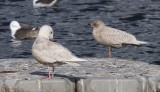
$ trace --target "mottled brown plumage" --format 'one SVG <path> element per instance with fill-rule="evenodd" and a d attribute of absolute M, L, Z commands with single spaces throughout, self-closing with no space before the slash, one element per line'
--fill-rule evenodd
<path fill-rule="evenodd" d="M 41 3 L 48 4 L 52 2 L 54 0 L 37 0 L 36 3 Z"/>
<path fill-rule="evenodd" d="M 102 45 L 110 47 L 109 48 L 109 58 L 111 58 L 111 48 L 120 48 L 123 47 L 121 46 L 125 44 L 128 45 L 135 45 L 148 44 L 147 42 L 139 41 L 135 38 L 135 36 L 126 32 L 113 28 L 106 26 L 105 25 L 102 21 L 96 21 L 96 22 L 89 24 L 94 28 L 93 31 L 93 35 L 95 39 L 98 43 Z"/>
<path fill-rule="evenodd" d="M 22 39 L 35 38 L 37 37 L 39 30 L 39 28 L 34 28 L 30 26 L 21 27 L 19 23 L 16 21 L 11 21 L 10 25 L 11 35 L 13 38 L 18 39 Z"/>
<path fill-rule="evenodd" d="M 22 39 L 35 38 L 38 36 L 39 28 L 34 28 L 30 26 L 26 26 L 28 27 L 23 27 L 17 30 L 16 35 L 15 33 L 15 38 L 18 39 Z"/>

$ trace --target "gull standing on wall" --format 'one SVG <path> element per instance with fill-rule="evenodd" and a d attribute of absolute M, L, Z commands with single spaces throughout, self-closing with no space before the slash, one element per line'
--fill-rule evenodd
<path fill-rule="evenodd" d="M 98 20 L 100 21 L 97 21 L 93 23 L 89 24 L 89 25 L 93 27 L 93 36 L 98 43 L 104 46 L 110 47 L 109 48 L 109 54 L 108 58 L 111 58 L 111 48 L 121 48 L 123 44 L 124 45 L 134 45 L 149 44 L 146 42 L 137 40 L 134 35 L 128 33 L 124 31 L 123 31 L 113 28 L 106 26 L 105 25 L 102 21 Z"/>
<path fill-rule="evenodd" d="M 64 47 L 60 44 L 56 42 L 53 42 L 54 38 L 53 40 L 53 28 L 52 30 L 51 26 L 45 25 L 41 27 L 37 38 L 36 39 L 32 47 L 32 54 L 36 60 L 40 63 L 48 66 L 48 68 L 49 75 L 48 79 L 51 79 L 50 73 L 50 69 L 49 67 L 52 67 L 52 79 L 54 75 L 54 68 L 63 64 L 69 64 L 75 66 L 79 66 L 78 61 L 86 61 L 86 60 L 79 58 L 76 56 L 70 51 L 66 48 Z"/>

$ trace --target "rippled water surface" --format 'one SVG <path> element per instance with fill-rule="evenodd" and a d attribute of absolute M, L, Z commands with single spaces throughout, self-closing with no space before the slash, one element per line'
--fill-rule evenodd
<path fill-rule="evenodd" d="M 160 0 L 61 0 L 56 7 L 50 8 L 40 8 L 34 9 L 32 5 L 32 0 L 0 0 L 0 58 L 33 58 L 31 53 L 31 49 L 34 39 L 20 40 L 15 40 L 11 38 L 10 33 L 9 24 L 11 20 L 16 20 L 20 22 L 21 26 L 30 25 L 37 27 L 39 27 L 45 24 L 55 24 L 53 28 L 55 32 L 54 34 L 55 40 L 63 45 L 80 57 L 104 57 L 108 56 L 108 48 L 102 46 L 97 43 L 92 36 L 92 32 L 93 28 L 89 27 L 88 24 L 96 20 L 103 20 L 106 25 L 128 32 L 136 36 L 138 40 L 146 41 L 150 43 L 149 45 L 139 46 L 140 47 L 132 46 L 125 46 L 119 49 L 113 49 L 112 56 L 116 58 L 122 59 L 139 60 L 145 62 L 151 63 L 155 63 L 160 64 Z"/>

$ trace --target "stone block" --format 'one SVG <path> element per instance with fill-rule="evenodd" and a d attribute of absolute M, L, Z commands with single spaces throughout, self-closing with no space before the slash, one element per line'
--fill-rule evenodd
<path fill-rule="evenodd" d="M 78 81 L 77 86 L 77 91 L 80 92 L 143 92 L 142 83 L 143 82 L 141 82 L 136 79 L 80 79 L 82 80 Z"/>
<path fill-rule="evenodd" d="M 46 80 L 42 81 L 42 83 L 41 88 L 42 92 L 75 92 L 75 83 L 70 81 L 69 79 L 60 79 L 56 80 Z"/>
<path fill-rule="evenodd" d="M 75 92 L 75 84 L 69 80 L 67 79 L 53 79 L 51 80 L 35 80 L 21 81 L 15 85 L 15 92 Z"/>
<path fill-rule="evenodd" d="M 160 77 L 150 77 L 147 79 L 146 90 L 145 92 L 160 92 Z"/>
<path fill-rule="evenodd" d="M 14 92 L 14 85 L 16 84 L 17 80 L 7 79 L 9 80 L 5 80 L 1 83 L 3 84 L 2 87 L 2 91 L 0 92 Z"/>
<path fill-rule="evenodd" d="M 4 81 L 0 80 L 0 92 L 5 92 L 3 82 Z"/>
<path fill-rule="evenodd" d="M 15 86 L 15 90 L 14 88 L 15 92 L 41 92 L 41 87 L 40 89 L 41 85 L 41 81 L 39 80 L 21 80 L 23 81 L 19 81 Z"/>

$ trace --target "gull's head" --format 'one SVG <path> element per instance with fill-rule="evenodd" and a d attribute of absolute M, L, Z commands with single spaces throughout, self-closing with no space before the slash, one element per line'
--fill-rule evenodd
<path fill-rule="evenodd" d="M 33 0 L 34 3 L 38 1 L 39 0 Z"/>
<path fill-rule="evenodd" d="M 33 0 L 33 6 L 36 6 L 36 3 L 39 1 L 37 0 Z"/>
<path fill-rule="evenodd" d="M 91 26 L 94 28 L 99 28 L 105 26 L 105 24 L 101 21 L 99 20 L 94 22 L 90 24 L 87 24 Z"/>
<path fill-rule="evenodd" d="M 10 25 L 11 35 L 14 39 L 15 37 L 14 36 L 17 30 L 21 28 L 20 24 L 16 21 L 11 21 Z"/>
<path fill-rule="evenodd" d="M 42 37 L 48 39 L 48 40 L 52 40 L 53 42 L 53 30 L 51 26 L 47 25 L 43 25 L 40 29 L 38 36 L 38 37 Z"/>

